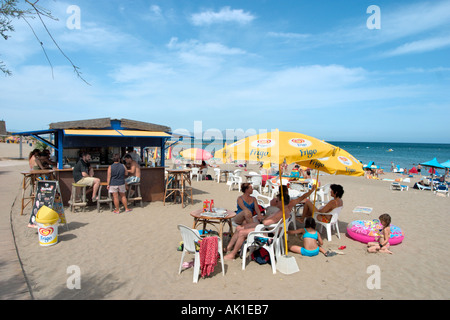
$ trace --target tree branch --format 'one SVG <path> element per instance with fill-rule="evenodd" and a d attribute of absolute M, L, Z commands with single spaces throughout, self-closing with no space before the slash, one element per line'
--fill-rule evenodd
<path fill-rule="evenodd" d="M 41 16 L 42 15 L 52 19 L 57 20 L 57 19 L 53 17 L 49 11 L 44 12 L 40 10 L 45 10 L 36 6 L 36 5 L 39 0 L 38 0 L 33 3 L 28 0 L 25 0 L 28 4 L 32 6 L 41 22 L 47 33 L 50 37 L 55 45 L 64 57 L 69 61 L 78 77 L 87 84 L 90 85 L 81 75 L 82 74 L 79 70 L 79 66 L 78 68 L 72 61 L 63 51 L 59 46 L 48 29 L 46 25 Z M 42 42 L 38 39 L 44 51 L 45 52 Z M 48 56 L 46 55 L 46 56 L 48 60 Z"/>

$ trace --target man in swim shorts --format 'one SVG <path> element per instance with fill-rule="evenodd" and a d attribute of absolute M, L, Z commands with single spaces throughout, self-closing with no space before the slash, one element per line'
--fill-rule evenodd
<path fill-rule="evenodd" d="M 126 185 L 128 185 L 134 183 L 139 183 L 141 174 L 140 165 L 134 160 L 130 154 L 126 154 L 124 157 L 125 163 L 126 163 L 127 171 L 128 176 L 125 181 Z"/>
<path fill-rule="evenodd" d="M 93 187 L 92 200 L 94 202 L 98 199 L 97 194 L 100 184 L 100 179 L 94 177 L 94 170 L 90 167 L 91 155 L 87 153 L 81 153 L 81 157 L 75 166 L 73 170 L 73 174 L 74 180 L 77 184 Z"/>

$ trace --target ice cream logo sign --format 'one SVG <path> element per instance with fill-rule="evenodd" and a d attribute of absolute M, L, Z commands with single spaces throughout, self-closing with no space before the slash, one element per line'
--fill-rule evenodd
<path fill-rule="evenodd" d="M 50 228 L 39 228 L 39 234 L 43 237 L 47 237 L 53 234 L 54 230 L 52 227 L 48 227 Z"/>
<path fill-rule="evenodd" d="M 275 140 L 269 139 L 258 139 L 260 140 L 256 140 L 251 143 L 251 146 L 258 149 L 267 149 L 272 147 L 276 144 Z M 250 157 L 255 157 L 259 160 L 269 156 L 270 151 L 265 151 L 252 149 L 250 152 Z"/>
<path fill-rule="evenodd" d="M 351 160 L 343 156 L 338 156 L 338 161 L 344 165 L 347 166 L 351 166 L 353 164 Z"/>
<path fill-rule="evenodd" d="M 299 153 L 300 151 L 300 156 L 303 157 L 311 158 L 317 153 L 317 149 L 306 149 L 312 145 L 312 142 L 306 139 L 300 138 L 294 138 L 289 140 L 289 144 L 294 147 L 296 148 L 300 148 Z M 305 149 L 307 150 L 303 150 L 303 149 Z"/>
<path fill-rule="evenodd" d="M 253 141 L 251 144 L 253 147 L 258 148 L 269 148 L 275 145 L 275 140 L 269 139 L 258 139 L 260 140 Z"/>
<path fill-rule="evenodd" d="M 290 139 L 289 142 L 290 145 L 297 148 L 306 148 L 310 146 L 311 146 L 312 143 L 308 140 L 300 138 L 293 138 L 295 139 Z"/>

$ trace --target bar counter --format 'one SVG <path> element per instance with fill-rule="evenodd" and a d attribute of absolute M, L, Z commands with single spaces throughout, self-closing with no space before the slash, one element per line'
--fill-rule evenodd
<path fill-rule="evenodd" d="M 165 186 L 164 181 L 164 167 L 141 167 L 141 179 L 140 184 L 141 194 L 144 202 L 159 201 L 164 201 L 164 190 Z M 58 169 L 54 170 L 60 186 L 64 206 L 69 206 L 68 202 L 70 199 L 73 180 L 73 168 L 68 169 Z M 101 167 L 97 169 L 93 166 L 94 172 L 94 177 L 100 178 L 101 182 L 107 182 L 107 167 Z M 91 192 L 89 198 L 89 202 L 91 198 Z"/>

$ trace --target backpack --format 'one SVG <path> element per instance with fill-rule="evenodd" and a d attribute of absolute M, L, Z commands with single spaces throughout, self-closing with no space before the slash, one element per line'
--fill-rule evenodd
<path fill-rule="evenodd" d="M 270 257 L 270 256 L 267 250 L 263 248 L 260 248 L 256 250 L 251 254 L 251 259 L 261 265 L 263 264 L 267 264 L 267 263 L 271 264 Z"/>

